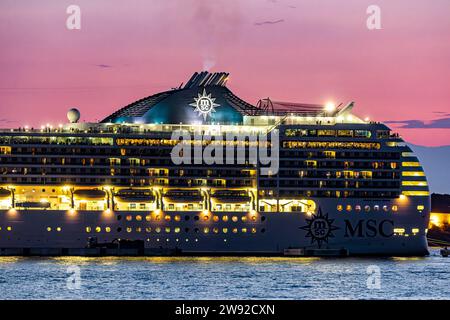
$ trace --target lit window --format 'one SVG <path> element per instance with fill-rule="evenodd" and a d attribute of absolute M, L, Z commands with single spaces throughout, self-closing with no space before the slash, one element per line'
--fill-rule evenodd
<path fill-rule="evenodd" d="M 222 231 L 223 233 L 227 233 L 228 232 L 228 228 L 223 228 Z"/>
<path fill-rule="evenodd" d="M 229 220 L 227 215 L 224 215 L 222 218 L 223 221 L 226 222 Z"/>
<path fill-rule="evenodd" d="M 425 207 L 423 206 L 425 205 L 418 205 L 417 208 L 418 211 L 423 211 Z"/>
<path fill-rule="evenodd" d="M 346 207 L 346 211 L 351 211 L 352 210 L 352 206 L 351 205 L 347 205 Z"/>
<path fill-rule="evenodd" d="M 383 206 L 383 211 L 387 212 L 388 210 L 388 206 L 386 205 Z"/>
<path fill-rule="evenodd" d="M 247 233 L 247 228 L 242 228 L 242 233 Z"/>
<path fill-rule="evenodd" d="M 360 212 L 361 210 L 361 206 L 360 205 L 356 205 L 355 208 L 356 211 Z"/>
<path fill-rule="evenodd" d="M 146 218 L 145 216 L 146 221 L 151 221 L 151 215 L 146 215 Z"/>
<path fill-rule="evenodd" d="M 177 233 L 181 232 L 180 231 L 180 229 L 181 228 L 178 227 L 174 228 L 174 232 Z"/>
<path fill-rule="evenodd" d="M 131 215 L 127 215 L 126 218 L 127 221 L 131 221 L 132 220 L 132 216 Z"/>
<path fill-rule="evenodd" d="M 47 227 L 47 231 L 49 232 L 53 229 L 51 227 Z"/>
<path fill-rule="evenodd" d="M 251 228 L 251 231 L 253 234 L 257 232 L 256 228 Z"/>
<path fill-rule="evenodd" d="M 150 233 L 152 229 L 151 227 L 146 227 L 145 229 L 147 233 Z"/>
<path fill-rule="evenodd" d="M 392 211 L 396 212 L 397 210 L 398 212 L 398 206 L 397 205 L 393 205 L 392 207 Z"/>
<path fill-rule="evenodd" d="M 127 227 L 126 230 L 128 233 L 132 232 L 132 228 L 131 227 Z"/>
<path fill-rule="evenodd" d="M 95 230 L 97 233 L 101 232 L 101 227 L 97 226 L 95 229 Z"/>
<path fill-rule="evenodd" d="M 241 218 L 242 222 L 246 222 L 247 221 L 247 217 L 246 216 L 242 216 Z"/>
<path fill-rule="evenodd" d="M 343 206 L 341 205 L 337 205 L 337 209 L 338 211 L 342 211 L 343 210 Z"/>
<path fill-rule="evenodd" d="M 393 230 L 395 234 L 402 234 L 406 231 L 405 230 L 404 228 L 394 228 L 394 230 Z"/>
<path fill-rule="evenodd" d="M 142 221 L 142 216 L 141 215 L 137 215 L 136 217 L 136 221 Z"/>
<path fill-rule="evenodd" d="M 237 233 L 238 231 L 238 229 L 237 228 L 233 228 L 232 231 L 233 233 Z"/>
<path fill-rule="evenodd" d="M 136 232 L 140 233 L 142 230 L 142 228 L 141 227 L 137 227 L 136 230 Z"/>
<path fill-rule="evenodd" d="M 419 233 L 419 229 L 417 228 L 413 228 L 412 231 L 413 234 L 415 234 Z"/>
<path fill-rule="evenodd" d="M 58 227 L 56 228 L 57 232 L 61 232 L 62 228 L 61 230 L 61 227 Z"/>
<path fill-rule="evenodd" d="M 170 215 L 165 215 L 164 219 L 166 220 L 164 221 L 170 221 L 171 219 Z"/>
<path fill-rule="evenodd" d="M 421 171 L 403 171 L 402 174 L 402 176 L 406 176 L 411 177 L 409 176 L 417 177 L 421 176 L 424 177 L 425 175 L 425 173 Z"/>
<path fill-rule="evenodd" d="M 213 228 L 213 233 L 217 234 L 219 231 L 219 229 L 217 228 Z"/>
<path fill-rule="evenodd" d="M 203 230 L 203 232 L 206 233 L 204 234 L 209 233 L 209 231 L 210 231 L 208 227 L 205 227 Z"/>
<path fill-rule="evenodd" d="M 403 190 L 402 195 L 409 196 L 428 196 L 431 194 L 427 191 L 404 191 Z"/>
<path fill-rule="evenodd" d="M 374 207 L 374 211 L 379 211 L 380 208 L 379 205 L 375 205 Z"/>
<path fill-rule="evenodd" d="M 165 230 L 166 233 L 170 233 L 171 229 L 170 227 L 166 227 Z"/>
<path fill-rule="evenodd" d="M 91 227 L 86 227 L 86 232 L 91 232 Z"/>
<path fill-rule="evenodd" d="M 208 216 L 207 214 L 203 216 L 203 220 L 206 221 L 210 220 L 209 219 L 209 214 Z"/>
<path fill-rule="evenodd" d="M 420 167 L 420 163 L 418 162 L 402 162 L 402 166 L 405 167 Z"/>
<path fill-rule="evenodd" d="M 10 227 L 9 225 L 7 228 L 7 231 L 11 231 L 12 229 L 11 225 Z"/>
<path fill-rule="evenodd" d="M 232 220 L 233 222 L 237 222 L 238 221 L 238 217 L 236 216 L 232 216 Z"/>
<path fill-rule="evenodd" d="M 405 186 L 426 186 L 428 185 L 426 181 L 402 181 L 402 185 Z"/>
<path fill-rule="evenodd" d="M 162 228 L 159 227 L 155 228 L 155 231 L 158 233 L 162 232 L 161 231 L 161 229 Z"/>
<path fill-rule="evenodd" d="M 108 234 L 111 230 L 111 228 L 110 227 L 106 227 L 105 230 Z"/>
<path fill-rule="evenodd" d="M 181 216 L 180 215 L 176 215 L 174 218 L 175 221 L 179 222 L 181 220 Z"/>
<path fill-rule="evenodd" d="M 368 212 L 370 211 L 370 206 L 368 205 L 367 204 L 364 208 L 365 211 Z"/>

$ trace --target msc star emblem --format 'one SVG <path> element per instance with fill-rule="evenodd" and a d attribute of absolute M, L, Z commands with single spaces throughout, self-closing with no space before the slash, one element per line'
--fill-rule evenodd
<path fill-rule="evenodd" d="M 311 219 L 306 219 L 307 225 L 303 227 L 300 227 L 300 229 L 307 231 L 306 237 L 311 237 L 311 244 L 314 244 L 316 241 L 320 249 L 323 242 L 328 243 L 328 237 L 334 237 L 333 231 L 340 228 L 333 226 L 334 219 L 329 219 L 327 214 L 323 215 L 320 206 L 317 214 L 312 214 Z"/>
<path fill-rule="evenodd" d="M 199 93 L 197 98 L 194 98 L 195 102 L 194 102 L 188 105 L 195 107 L 194 111 L 199 113 L 199 117 L 201 114 L 206 122 L 207 117 L 211 115 L 212 112 L 216 112 L 215 107 L 219 107 L 221 105 L 216 103 L 215 102 L 216 99 L 211 97 L 211 94 L 207 94 L 205 89 L 204 89 L 202 94 Z"/>

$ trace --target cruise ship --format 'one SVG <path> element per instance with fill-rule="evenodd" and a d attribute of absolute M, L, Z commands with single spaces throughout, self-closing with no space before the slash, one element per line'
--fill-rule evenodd
<path fill-rule="evenodd" d="M 56 126 L 47 125 L 37 128 L 0 129 L 0 255 L 282 255 L 348 255 L 421 256 L 428 254 L 426 234 L 429 220 L 430 198 L 426 176 L 417 158 L 401 138 L 384 124 L 363 119 L 353 114 L 354 103 L 327 105 L 280 102 L 266 98 L 253 105 L 238 97 L 226 85 L 229 74 L 222 72 L 212 73 L 204 71 L 195 73 L 184 85 L 146 97 L 121 108 L 97 123 L 80 122 L 80 110 L 69 109 L 67 123 Z M 273 161 L 269 164 L 260 152 L 263 148 Z M 205 158 L 208 146 L 215 161 Z M 179 161 L 190 155 L 193 161 Z M 231 156 L 223 150 L 233 151 Z"/>

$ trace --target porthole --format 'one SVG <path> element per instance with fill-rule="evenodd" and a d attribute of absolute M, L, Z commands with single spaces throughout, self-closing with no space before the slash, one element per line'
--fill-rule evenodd
<path fill-rule="evenodd" d="M 141 215 L 137 215 L 135 219 L 137 220 L 135 221 L 142 221 L 142 216 Z"/>
<path fill-rule="evenodd" d="M 118 221 L 120 221 L 122 217 L 121 215 L 118 215 L 117 218 Z"/>
<path fill-rule="evenodd" d="M 237 222 L 238 221 L 238 217 L 236 216 L 232 216 L 232 220 L 233 222 Z"/>
<path fill-rule="evenodd" d="M 121 232 L 122 230 L 121 226 L 120 228 L 119 226 L 116 230 L 118 231 L 116 232 Z"/>

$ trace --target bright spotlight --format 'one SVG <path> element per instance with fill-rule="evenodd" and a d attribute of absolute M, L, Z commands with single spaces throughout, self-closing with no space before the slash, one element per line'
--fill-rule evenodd
<path fill-rule="evenodd" d="M 330 112 L 331 112 L 335 111 L 336 107 L 334 103 L 332 102 L 328 102 L 325 106 L 325 111 Z"/>

